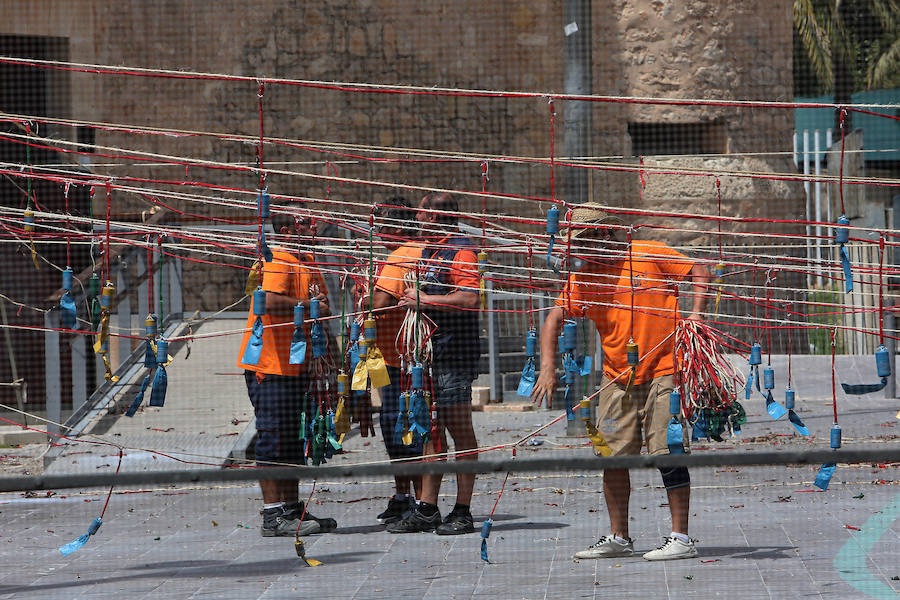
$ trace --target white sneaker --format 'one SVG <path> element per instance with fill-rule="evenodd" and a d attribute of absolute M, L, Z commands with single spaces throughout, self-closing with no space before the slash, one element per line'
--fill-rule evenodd
<path fill-rule="evenodd" d="M 644 554 L 643 558 L 650 561 L 683 559 L 696 557 L 698 553 L 692 539 L 688 544 L 674 537 L 667 537 L 662 545 L 658 548 Z"/>
<path fill-rule="evenodd" d="M 633 544 L 633 540 L 629 539 L 623 544 L 617 541 L 614 536 L 602 536 L 597 542 L 586 549 L 579 551 L 574 554 L 574 558 L 579 559 L 591 559 L 610 558 L 630 556 L 634 554 Z"/>

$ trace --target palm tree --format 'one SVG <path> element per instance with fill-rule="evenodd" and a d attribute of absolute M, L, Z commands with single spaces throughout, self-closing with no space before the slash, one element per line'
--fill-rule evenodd
<path fill-rule="evenodd" d="M 896 0 L 794 0 L 793 7 L 796 46 L 802 46 L 809 69 L 815 76 L 818 89 L 831 90 L 836 104 L 850 104 L 852 92 L 860 90 L 900 86 L 900 2 Z M 839 111 L 837 111 L 835 125 L 839 127 Z M 848 120 L 844 127 L 851 126 Z"/>

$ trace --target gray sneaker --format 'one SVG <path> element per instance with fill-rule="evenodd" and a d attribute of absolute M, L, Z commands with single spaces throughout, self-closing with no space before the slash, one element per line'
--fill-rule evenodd
<path fill-rule="evenodd" d="M 319 533 L 321 529 L 318 522 L 304 519 L 302 523 L 297 519 L 286 518 L 281 508 L 267 509 L 263 511 L 263 522 L 261 528 L 261 535 L 264 537 L 293 537 L 297 535 L 303 536 L 311 534 Z"/>
<path fill-rule="evenodd" d="M 659 548 L 648 552 L 643 555 L 644 559 L 650 561 L 673 560 L 698 557 L 698 553 L 692 538 L 687 544 L 674 537 L 667 537 Z"/>
<path fill-rule="evenodd" d="M 597 542 L 586 549 L 579 551 L 574 554 L 574 558 L 579 559 L 590 559 L 611 558 L 631 556 L 634 554 L 633 544 L 633 540 L 629 539 L 623 544 L 617 541 L 614 536 L 608 535 L 600 538 Z"/>

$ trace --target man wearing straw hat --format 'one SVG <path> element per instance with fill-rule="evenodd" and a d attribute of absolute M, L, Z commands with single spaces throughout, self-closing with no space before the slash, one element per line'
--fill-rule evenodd
<path fill-rule="evenodd" d="M 708 270 L 661 242 L 631 240 L 624 222 L 595 203 L 576 205 L 570 216 L 571 232 L 563 232 L 562 240 L 571 237 L 571 274 L 553 309 L 546 318 L 541 334 L 541 370 L 531 398 L 536 402 L 549 398 L 556 388 L 555 358 L 559 331 L 565 320 L 581 317 L 591 318 L 600 336 L 604 359 L 602 379 L 592 437 L 595 453 L 605 455 L 638 455 L 644 442 L 650 454 L 668 454 L 667 427 L 671 419 L 669 397 L 674 388 L 674 333 L 677 316 L 677 282 L 690 278 L 693 284 L 693 307 L 688 319 L 700 319 L 705 305 L 704 289 L 710 277 Z M 614 558 L 634 555 L 633 541 L 629 536 L 628 508 L 631 488 L 627 469 L 605 469 L 603 485 L 611 531 L 589 547 L 574 554 L 579 559 Z M 661 546 L 642 555 L 645 560 L 671 560 L 698 556 L 693 540 L 687 535 L 690 498 L 690 477 L 686 467 L 660 469 L 667 492 L 673 528 Z M 688 434 L 684 427 L 680 446 L 687 448 Z"/>

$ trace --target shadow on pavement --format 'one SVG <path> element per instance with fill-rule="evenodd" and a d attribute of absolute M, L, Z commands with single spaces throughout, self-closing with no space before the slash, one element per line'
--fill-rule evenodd
<path fill-rule="evenodd" d="M 221 577 L 255 577 L 269 575 L 282 575 L 293 570 L 309 569 L 296 556 L 284 559 L 250 562 L 208 561 L 173 561 L 145 564 L 140 566 L 132 567 L 130 575 L 105 578 L 94 578 L 48 584 L 26 585 L 0 585 L 0 595 L 37 592 L 51 590 L 99 585 L 128 581 L 140 578 L 165 579 L 179 579 Z M 328 565 L 356 562 L 362 561 L 367 554 L 382 554 L 378 552 L 342 552 L 344 553 L 326 554 L 312 553 L 314 557 Z"/>
<path fill-rule="evenodd" d="M 738 558 L 756 560 L 790 558 L 797 558 L 793 552 L 797 548 L 794 546 L 751 547 L 741 546 L 730 547 L 722 546 L 705 546 L 701 544 L 697 547 L 699 554 L 699 558 L 702 559 L 709 557 L 723 557 Z"/>

